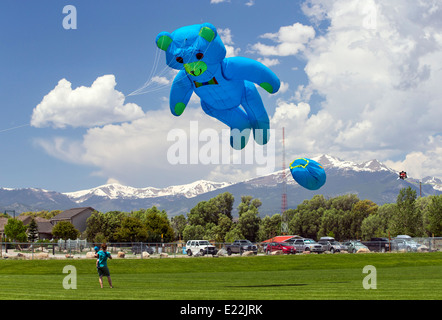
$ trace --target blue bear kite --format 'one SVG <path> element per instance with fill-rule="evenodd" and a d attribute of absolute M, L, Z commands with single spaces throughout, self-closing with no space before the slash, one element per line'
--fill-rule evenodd
<path fill-rule="evenodd" d="M 276 75 L 268 68 L 261 63 L 254 60 L 242 57 L 225 58 L 226 54 L 226 49 L 214 26 L 208 23 L 180 28 L 171 33 L 165 32 L 160 32 L 156 38 L 156 45 L 166 52 L 166 62 L 169 67 L 180 70 L 173 82 L 170 94 L 170 108 L 173 115 L 180 116 L 183 112 L 193 92 L 200 96 L 202 109 L 209 115 L 219 120 L 231 128 L 230 145 L 236 149 L 243 149 L 248 141 L 250 130 L 253 130 L 255 141 L 263 146 L 269 139 L 269 118 L 254 82 L 270 93 L 275 93 L 279 90 L 280 82 Z"/>

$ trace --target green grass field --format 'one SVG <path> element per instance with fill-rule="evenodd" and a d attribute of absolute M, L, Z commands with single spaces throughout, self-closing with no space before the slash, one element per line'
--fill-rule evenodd
<path fill-rule="evenodd" d="M 345 254 L 278 256 L 174 258 L 156 259 L 113 259 L 108 262 L 115 288 L 110 289 L 105 278 L 103 290 L 99 286 L 94 260 L 0 260 L 0 300 L 26 299 L 39 300 L 65 299 L 78 300 L 118 299 L 143 300 L 299 300 L 333 299 L 356 300 L 364 299 L 373 300 L 421 300 L 440 300 L 442 296 L 442 252 L 426 253 Z M 63 280 L 68 274 L 63 274 L 63 268 L 67 265 L 75 266 L 77 274 L 77 290 L 67 290 L 63 288 Z M 377 274 L 377 288 L 368 290 L 363 288 L 363 280 L 368 274 L 362 273 L 365 265 L 375 266 Z"/>

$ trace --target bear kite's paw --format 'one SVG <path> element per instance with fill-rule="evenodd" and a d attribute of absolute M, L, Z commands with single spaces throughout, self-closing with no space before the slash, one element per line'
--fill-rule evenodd
<path fill-rule="evenodd" d="M 186 105 L 185 104 L 180 102 L 181 103 L 177 103 L 174 107 L 174 115 L 179 116 L 183 113 L 186 107 Z"/>
<path fill-rule="evenodd" d="M 268 92 L 272 94 L 273 92 L 274 94 L 274 91 L 272 85 L 268 84 L 270 83 L 264 82 L 262 83 L 259 84 L 259 85 Z"/>

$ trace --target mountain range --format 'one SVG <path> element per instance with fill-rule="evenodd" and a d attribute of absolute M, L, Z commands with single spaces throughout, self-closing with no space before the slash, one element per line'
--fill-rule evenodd
<path fill-rule="evenodd" d="M 181 214 L 185 214 L 199 202 L 208 200 L 221 193 L 228 192 L 234 196 L 235 200 L 234 207 L 235 212 L 242 195 L 249 195 L 262 200 L 262 205 L 259 209 L 261 216 L 270 215 L 281 212 L 282 196 L 283 190 L 286 189 L 287 208 L 294 208 L 304 200 L 310 199 L 317 194 L 322 194 L 326 197 L 334 197 L 345 194 L 355 194 L 361 199 L 369 199 L 379 205 L 395 202 L 400 189 L 410 186 L 423 196 L 442 194 L 442 181 L 434 177 L 427 177 L 421 180 L 410 178 L 403 180 L 398 179 L 398 173 L 376 160 L 372 160 L 361 163 L 356 163 L 339 159 L 329 155 L 323 155 L 314 159 L 324 167 L 327 175 L 327 182 L 322 188 L 316 191 L 311 191 L 303 188 L 296 183 L 288 169 L 279 171 L 263 176 L 234 183 L 199 180 L 189 184 L 162 188 L 147 187 L 143 188 L 137 188 L 115 184 L 108 184 L 86 190 L 64 193 L 33 188 L 14 189 L 10 188 L 0 188 L 0 211 L 15 210 L 16 214 L 26 211 L 55 210 L 64 210 L 76 207 L 92 207 L 98 211 L 105 212 L 118 210 L 128 212 L 142 208 L 150 208 L 154 206 L 167 212 L 170 217 Z"/>

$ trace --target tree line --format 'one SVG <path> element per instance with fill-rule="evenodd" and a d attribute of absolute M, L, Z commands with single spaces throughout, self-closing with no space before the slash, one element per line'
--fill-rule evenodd
<path fill-rule="evenodd" d="M 317 239 L 323 236 L 333 236 L 336 240 L 355 239 L 368 240 L 373 237 L 393 237 L 400 234 L 405 234 L 415 237 L 442 236 L 442 194 L 418 198 L 416 191 L 409 187 L 400 190 L 396 202 L 379 206 L 371 200 L 360 200 L 356 194 L 349 194 L 328 198 L 321 195 L 315 195 L 310 200 L 305 200 L 294 209 L 261 218 L 259 211 L 262 202 L 250 196 L 243 196 L 237 208 L 238 217 L 234 218 L 232 214 L 234 201 L 233 195 L 227 192 L 220 194 L 209 200 L 200 202 L 187 213 L 168 218 L 167 212 L 155 207 L 128 212 L 112 211 L 105 213 L 96 211 L 88 218 L 86 231 L 80 236 L 91 242 L 150 242 L 155 243 L 181 240 L 202 239 L 218 242 L 232 242 L 237 239 L 247 239 L 253 242 L 259 242 L 282 234 L 281 225 L 286 224 L 288 234 Z M 54 236 L 65 239 L 78 237 L 80 233 L 67 223 L 58 223 L 53 230 Z M 58 212 L 38 212 L 21 213 L 26 215 L 50 217 Z M 20 229 L 22 237 L 25 230 L 14 225 L 14 229 Z"/>

